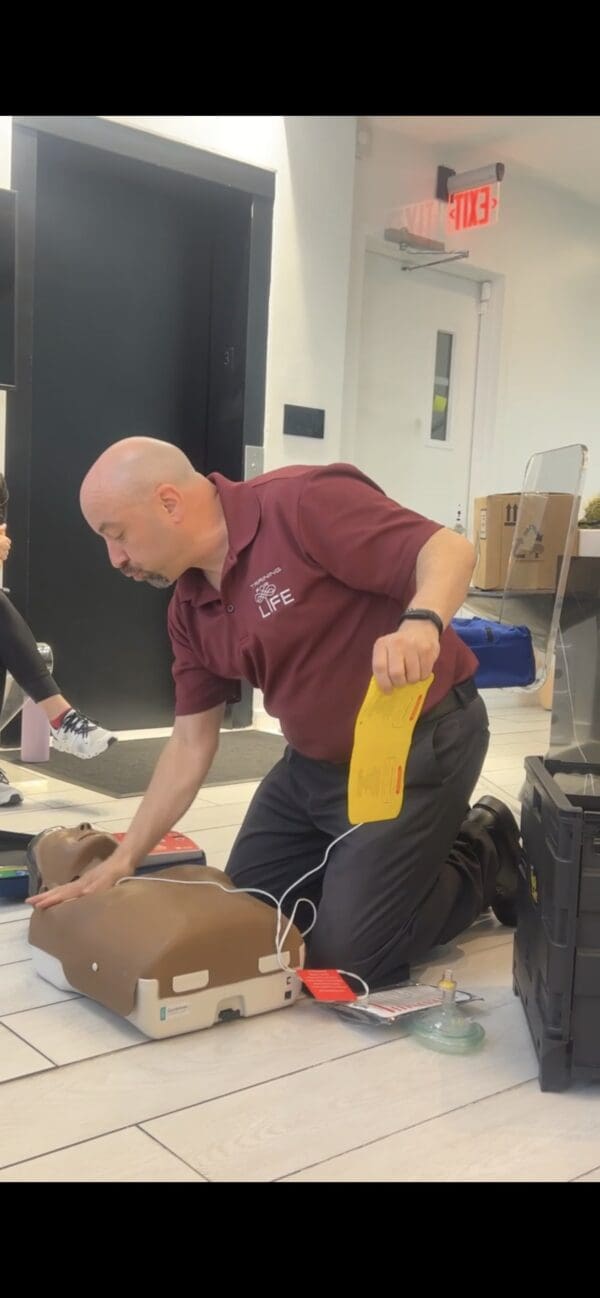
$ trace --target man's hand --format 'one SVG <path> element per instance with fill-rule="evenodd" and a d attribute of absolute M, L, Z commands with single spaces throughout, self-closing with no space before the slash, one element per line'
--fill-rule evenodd
<path fill-rule="evenodd" d="M 117 880 L 127 875 L 131 872 L 127 864 L 121 866 L 118 860 L 115 866 L 115 860 L 118 854 L 118 849 L 106 860 L 88 870 L 79 878 L 70 883 L 46 891 L 29 898 L 27 903 L 40 910 L 49 908 L 61 902 L 106 891 L 116 884 Z"/>
<path fill-rule="evenodd" d="M 6 536 L 6 524 L 2 524 L 0 527 L 0 563 L 4 562 L 8 559 L 12 546 L 12 542 L 10 538 Z"/>
<path fill-rule="evenodd" d="M 379 638 L 374 645 L 372 664 L 374 676 L 383 692 L 390 693 L 394 687 L 425 680 L 431 673 L 440 652 L 440 641 L 437 628 L 430 621 L 405 621 L 396 632 Z"/>

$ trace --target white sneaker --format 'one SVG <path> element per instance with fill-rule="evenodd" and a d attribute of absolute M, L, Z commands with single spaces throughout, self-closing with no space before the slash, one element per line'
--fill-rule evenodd
<path fill-rule="evenodd" d="M 0 807 L 16 805 L 23 803 L 23 798 L 18 789 L 10 784 L 5 773 L 0 768 Z"/>
<path fill-rule="evenodd" d="M 93 758 L 106 751 L 108 747 L 117 741 L 117 737 L 84 716 L 77 710 L 72 708 L 64 716 L 58 730 L 51 726 L 52 746 L 59 751 L 84 759 Z"/>

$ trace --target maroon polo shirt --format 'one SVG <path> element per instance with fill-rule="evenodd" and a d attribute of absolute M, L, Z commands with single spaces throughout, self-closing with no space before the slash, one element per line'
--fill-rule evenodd
<path fill-rule="evenodd" d="M 240 484 L 215 473 L 210 475 L 224 509 L 230 544 L 218 593 L 199 569 L 188 569 L 178 581 L 169 608 L 169 631 L 173 650 L 177 716 L 199 713 L 237 697 L 235 681 L 241 677 L 263 691 L 266 711 L 279 719 L 286 741 L 305 756 L 338 763 L 350 759 L 355 721 L 372 673 L 372 652 L 376 639 L 397 629 L 400 617 L 415 594 L 415 565 L 420 550 L 441 527 L 389 499 L 380 488 L 350 464 L 285 467 Z M 431 709 L 449 690 L 474 674 L 478 661 L 450 628 L 445 632 L 425 710 Z"/>

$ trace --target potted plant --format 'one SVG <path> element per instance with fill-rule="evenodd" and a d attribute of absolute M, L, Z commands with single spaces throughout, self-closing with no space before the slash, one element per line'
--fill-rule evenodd
<path fill-rule="evenodd" d="M 582 517 L 579 521 L 579 555 L 600 557 L 600 494 L 592 497 L 587 503 Z"/>

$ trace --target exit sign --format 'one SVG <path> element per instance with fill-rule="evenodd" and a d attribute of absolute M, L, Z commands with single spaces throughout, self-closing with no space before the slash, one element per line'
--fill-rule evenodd
<path fill-rule="evenodd" d="M 496 223 L 498 219 L 499 199 L 499 184 L 487 184 L 479 187 L 452 194 L 449 199 L 447 213 L 447 231 L 451 234 L 474 228 L 485 227 Z"/>

